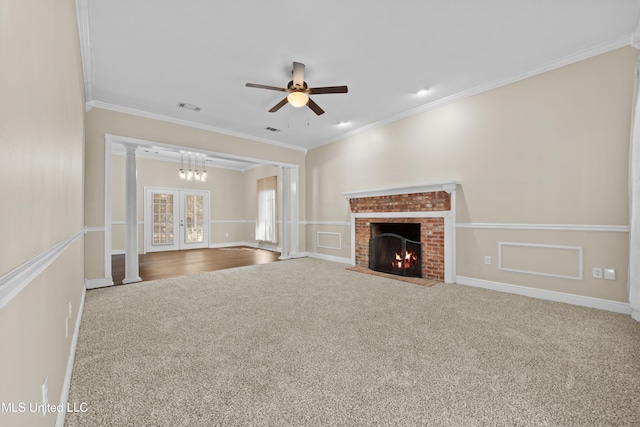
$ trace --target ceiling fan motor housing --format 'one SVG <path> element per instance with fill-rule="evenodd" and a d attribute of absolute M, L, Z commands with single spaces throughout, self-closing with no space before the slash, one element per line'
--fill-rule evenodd
<path fill-rule="evenodd" d="M 304 81 L 302 86 L 298 85 L 294 85 L 294 81 L 290 81 L 287 86 L 288 90 L 293 91 L 307 91 L 308 87 L 307 83 L 305 82 Z"/>

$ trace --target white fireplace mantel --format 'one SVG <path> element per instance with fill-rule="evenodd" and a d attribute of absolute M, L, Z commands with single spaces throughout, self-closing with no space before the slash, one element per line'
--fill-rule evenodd
<path fill-rule="evenodd" d="M 402 187 L 388 188 L 372 190 L 357 191 L 347 192 L 343 192 L 343 195 L 347 200 L 359 198 L 373 197 L 406 194 L 430 192 L 444 191 L 450 194 L 454 191 L 459 183 L 458 181 L 449 181 L 445 182 L 428 184 Z"/>

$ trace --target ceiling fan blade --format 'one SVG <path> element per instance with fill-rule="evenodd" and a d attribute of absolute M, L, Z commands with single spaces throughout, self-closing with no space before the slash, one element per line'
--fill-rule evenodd
<path fill-rule="evenodd" d="M 277 111 L 285 105 L 288 101 L 286 97 L 268 111 L 270 112 L 275 112 Z"/>
<path fill-rule="evenodd" d="M 342 93 L 347 93 L 348 91 L 348 87 L 346 86 L 330 86 L 328 87 L 323 87 L 309 88 L 308 91 L 309 94 L 321 94 Z"/>
<path fill-rule="evenodd" d="M 278 87 L 251 83 L 246 83 L 246 87 L 257 88 L 272 90 L 286 92 L 287 90 L 288 89 Z"/>
<path fill-rule="evenodd" d="M 297 62 L 293 62 L 293 85 L 302 88 L 304 84 L 304 79 L 305 65 L 301 63 Z"/>
<path fill-rule="evenodd" d="M 309 99 L 307 104 L 310 109 L 311 109 L 318 115 L 322 115 L 324 112 L 324 110 L 320 107 L 310 98 Z"/>

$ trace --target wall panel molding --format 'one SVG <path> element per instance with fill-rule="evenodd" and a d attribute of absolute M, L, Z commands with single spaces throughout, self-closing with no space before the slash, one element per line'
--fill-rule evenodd
<path fill-rule="evenodd" d="M 319 248 L 329 249 L 336 250 L 341 250 L 342 242 L 342 235 L 341 233 L 333 232 L 322 232 L 318 231 L 316 234 L 316 246 Z M 326 244 L 324 245 L 321 244 L 321 235 L 324 236 L 338 236 L 337 246 L 331 246 Z"/>
<path fill-rule="evenodd" d="M 584 264 L 583 247 L 579 246 L 572 246 L 545 244 L 527 243 L 502 242 L 498 242 L 498 270 L 520 273 L 575 280 L 583 280 L 583 268 Z M 503 258 L 505 247 L 544 249 L 555 251 L 553 250 L 570 251 L 577 251 L 577 256 L 576 275 L 554 273 L 547 271 L 542 271 L 530 270 L 505 266 Z M 540 266 L 541 270 L 545 266 Z"/>

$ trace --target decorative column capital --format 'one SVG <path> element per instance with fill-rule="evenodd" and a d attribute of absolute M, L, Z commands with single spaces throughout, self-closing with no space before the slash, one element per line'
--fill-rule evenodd
<path fill-rule="evenodd" d="M 136 151 L 139 146 L 140 145 L 128 143 L 120 143 L 124 146 L 127 155 L 128 154 L 134 154 L 135 156 Z"/>

